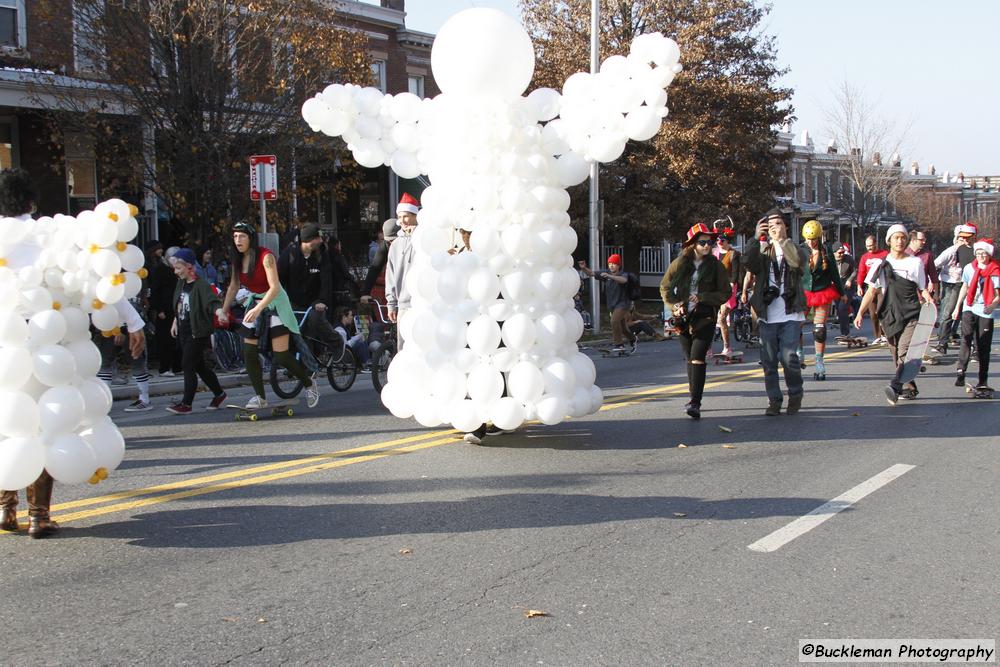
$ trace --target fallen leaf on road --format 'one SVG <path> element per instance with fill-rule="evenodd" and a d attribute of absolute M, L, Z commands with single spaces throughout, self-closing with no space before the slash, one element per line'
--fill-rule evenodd
<path fill-rule="evenodd" d="M 858 417 L 856 416 L 860 416 L 860 413 L 858 412 L 853 412 L 851 416 Z"/>
<path fill-rule="evenodd" d="M 237 617 L 223 617 L 222 621 L 229 622 L 238 622 L 240 619 Z"/>
<path fill-rule="evenodd" d="M 527 609 L 524 612 L 525 618 L 544 617 L 549 615 L 547 612 L 539 610 Z"/>
<path fill-rule="evenodd" d="M 675 512 L 673 514 L 674 517 L 685 517 L 687 513 Z"/>
<path fill-rule="evenodd" d="M 734 449 L 736 448 L 735 445 L 729 444 L 724 444 L 723 443 L 722 448 L 729 449 Z"/>
<path fill-rule="evenodd" d="M 265 623 L 268 621 L 264 618 L 262 617 L 257 619 L 257 623 Z"/>
<path fill-rule="evenodd" d="M 682 443 L 681 443 L 677 445 L 677 448 L 687 448 L 687 445 Z"/>
<path fill-rule="evenodd" d="M 732 433 L 732 429 L 725 426 L 720 425 L 719 427 L 718 425 L 719 430 L 726 433 Z"/>
<path fill-rule="evenodd" d="M 402 555 L 411 555 L 413 551 L 409 548 L 404 548 L 399 550 L 399 554 Z"/>

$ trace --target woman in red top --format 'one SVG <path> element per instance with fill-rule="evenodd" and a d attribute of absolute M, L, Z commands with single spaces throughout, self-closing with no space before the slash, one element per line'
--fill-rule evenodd
<path fill-rule="evenodd" d="M 255 227 L 242 221 L 233 227 L 233 244 L 230 248 L 231 263 L 233 271 L 222 309 L 222 320 L 228 320 L 229 310 L 241 286 L 251 293 L 244 303 L 246 313 L 242 322 L 241 334 L 244 338 L 244 356 L 247 372 L 256 394 L 247 404 L 248 409 L 267 407 L 262 371 L 258 354 L 258 341 L 263 337 L 269 341 L 274 361 L 288 370 L 306 386 L 308 407 L 315 407 L 319 398 L 318 385 L 289 350 L 291 335 L 299 335 L 299 328 L 286 292 L 280 284 L 276 259 L 269 249 L 258 247 Z"/>

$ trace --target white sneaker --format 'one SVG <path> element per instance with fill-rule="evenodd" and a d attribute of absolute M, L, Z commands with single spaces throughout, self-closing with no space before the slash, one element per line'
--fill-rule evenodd
<path fill-rule="evenodd" d="M 719 356 L 728 357 L 734 356 L 732 350 L 728 348 L 724 348 L 719 354 Z"/>
<path fill-rule="evenodd" d="M 320 395 L 318 383 L 314 380 L 312 385 L 306 388 L 306 402 L 308 408 L 315 408 L 319 401 Z"/>
<path fill-rule="evenodd" d="M 150 403 L 141 399 L 138 399 L 124 408 L 124 412 L 131 412 L 148 411 L 153 409 Z"/>
<path fill-rule="evenodd" d="M 248 401 L 246 405 L 246 409 L 255 409 L 266 408 L 268 404 L 267 400 L 265 398 L 255 395 Z"/>
<path fill-rule="evenodd" d="M 471 433 L 466 433 L 463 437 L 464 441 L 471 444 L 477 445 L 481 444 L 481 439 L 473 433 L 469 432 Z"/>

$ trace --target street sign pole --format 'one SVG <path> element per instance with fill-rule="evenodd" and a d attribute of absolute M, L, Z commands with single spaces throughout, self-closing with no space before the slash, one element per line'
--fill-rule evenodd
<path fill-rule="evenodd" d="M 265 166 L 262 162 L 256 165 L 258 182 L 261 191 L 259 199 L 260 209 L 260 223 L 262 235 L 267 233 L 266 200 L 264 193 L 266 184 L 265 183 Z"/>
<path fill-rule="evenodd" d="M 599 164 L 595 161 L 591 166 L 590 173 L 589 222 L 590 268 L 597 272 L 600 268 L 600 242 L 599 223 L 600 219 L 599 196 Z M 592 0 L 591 11 L 591 73 L 595 74 L 599 72 L 599 30 L 600 0 Z M 591 296 L 592 334 L 600 333 L 600 291 L 596 278 L 592 277 L 589 279 Z"/>

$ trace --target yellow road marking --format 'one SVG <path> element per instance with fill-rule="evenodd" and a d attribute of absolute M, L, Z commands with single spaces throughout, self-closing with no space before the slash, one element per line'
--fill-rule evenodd
<path fill-rule="evenodd" d="M 53 518 L 65 523 L 123 511 L 127 511 L 226 490 L 245 487 L 376 460 L 457 442 L 457 430 L 442 430 L 335 452 L 175 482 L 59 504 L 52 507 L 53 512 L 113 502 L 102 507 L 61 514 Z M 687 384 L 677 383 L 630 393 L 608 400 L 600 411 L 611 410 L 653 400 L 660 396 L 681 393 L 687 390 Z M 764 375 L 763 369 L 756 368 L 725 375 L 708 383 L 709 388 Z M 864 348 L 855 351 L 830 354 L 827 359 L 847 358 L 867 353 L 875 348 Z M 140 497 L 165 491 L 174 491 L 144 498 Z M 138 499 L 125 502 L 114 502 L 130 498 Z"/>

